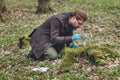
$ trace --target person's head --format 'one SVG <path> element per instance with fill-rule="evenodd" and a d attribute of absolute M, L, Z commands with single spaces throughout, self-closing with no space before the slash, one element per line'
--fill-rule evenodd
<path fill-rule="evenodd" d="M 69 24 L 71 24 L 75 29 L 80 27 L 80 26 L 84 24 L 85 21 L 87 21 L 87 17 L 86 13 L 82 10 L 78 10 L 74 11 L 69 19 Z"/>

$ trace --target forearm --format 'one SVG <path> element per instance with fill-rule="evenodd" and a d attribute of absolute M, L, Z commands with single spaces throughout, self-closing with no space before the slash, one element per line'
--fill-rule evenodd
<path fill-rule="evenodd" d="M 51 41 L 55 43 L 56 44 L 67 44 L 71 42 L 72 42 L 71 36 L 59 36 L 57 37 L 52 37 Z"/>

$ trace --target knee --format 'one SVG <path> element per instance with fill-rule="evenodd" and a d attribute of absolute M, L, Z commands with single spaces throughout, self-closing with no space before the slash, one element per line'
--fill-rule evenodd
<path fill-rule="evenodd" d="M 58 58 L 58 55 L 56 54 L 49 56 L 49 60 L 54 60 Z"/>

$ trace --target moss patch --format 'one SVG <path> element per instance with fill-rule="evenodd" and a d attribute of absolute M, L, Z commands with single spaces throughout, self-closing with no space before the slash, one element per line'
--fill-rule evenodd
<path fill-rule="evenodd" d="M 85 48 L 81 45 L 76 48 L 65 47 L 61 52 L 60 54 L 62 54 L 62 61 L 60 67 L 61 68 L 68 68 L 76 61 L 76 57 L 78 57 L 82 54 L 85 54 L 86 58 L 90 60 L 90 62 L 91 62 L 97 65 L 103 65 L 107 64 L 105 60 L 107 57 L 113 58 L 120 57 L 120 54 L 115 51 L 112 49 L 106 46 L 101 46 L 90 44 L 86 46 L 88 47 L 86 48 Z"/>

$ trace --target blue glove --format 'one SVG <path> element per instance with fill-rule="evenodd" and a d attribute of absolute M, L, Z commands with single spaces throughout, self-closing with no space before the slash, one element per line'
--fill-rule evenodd
<path fill-rule="evenodd" d="M 71 36 L 72 40 L 81 39 L 82 39 L 82 35 L 80 34 L 73 34 L 72 38 Z"/>
<path fill-rule="evenodd" d="M 69 46 L 73 48 L 74 48 L 78 46 L 75 42 L 72 42 L 72 44 L 71 42 Z"/>

